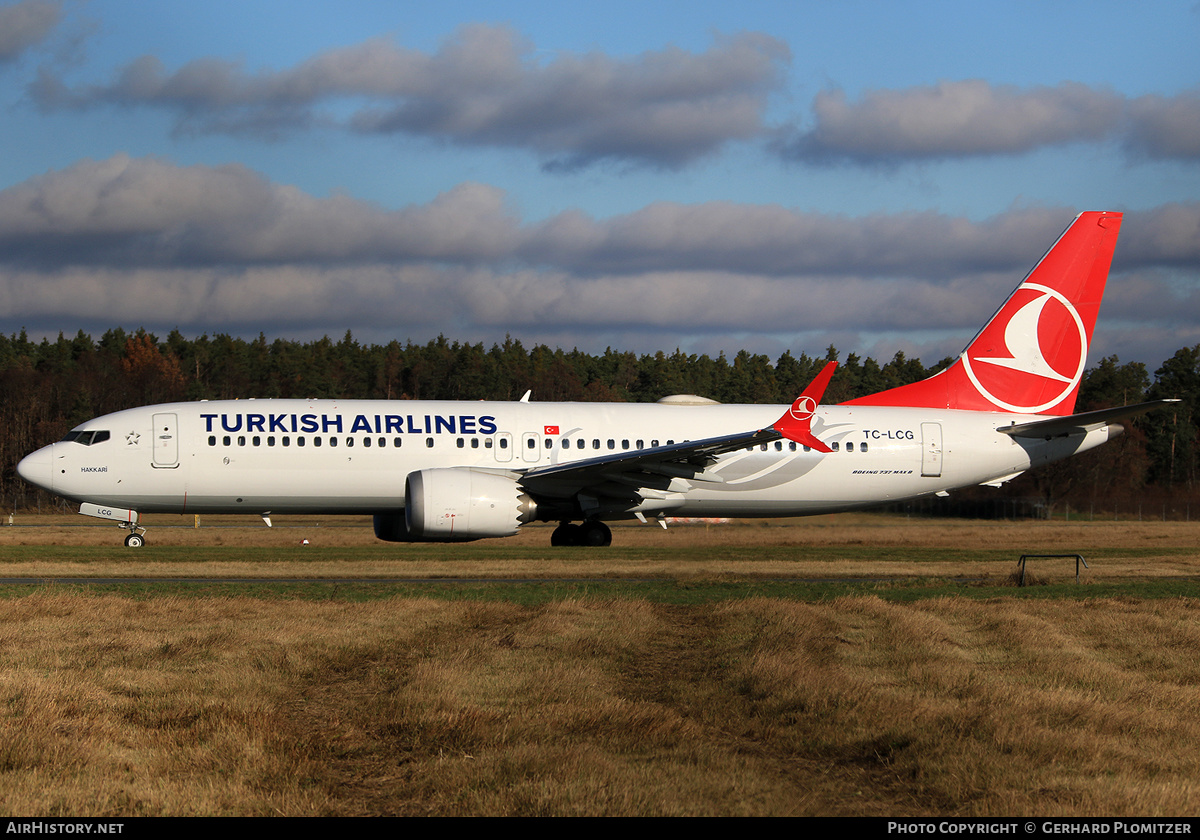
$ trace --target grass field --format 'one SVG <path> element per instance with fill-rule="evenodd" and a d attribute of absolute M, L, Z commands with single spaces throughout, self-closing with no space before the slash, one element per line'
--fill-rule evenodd
<path fill-rule="evenodd" d="M 0 810 L 11 815 L 464 815 L 1191 815 L 1200 801 L 1200 591 L 1200 526 L 1187 523 L 977 523 L 861 515 L 721 526 L 620 527 L 610 549 L 550 549 L 548 529 L 534 528 L 511 540 L 452 546 L 379 545 L 362 520 L 278 520 L 270 531 L 255 520 L 152 520 L 145 549 L 125 550 L 116 527 L 80 527 L 80 518 L 21 517 L 0 532 L 0 578 L 139 578 L 117 584 L 8 584 L 0 605 Z M 1083 553 L 1091 567 L 1076 585 L 1073 560 L 1033 561 L 1036 586 L 1016 588 L 1010 580 L 1020 553 Z"/>

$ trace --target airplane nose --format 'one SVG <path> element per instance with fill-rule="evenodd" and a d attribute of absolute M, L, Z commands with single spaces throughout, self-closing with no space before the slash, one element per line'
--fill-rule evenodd
<path fill-rule="evenodd" d="M 53 484 L 53 460 L 50 446 L 38 450 L 22 459 L 17 466 L 17 472 L 22 479 L 42 489 L 52 490 Z"/>

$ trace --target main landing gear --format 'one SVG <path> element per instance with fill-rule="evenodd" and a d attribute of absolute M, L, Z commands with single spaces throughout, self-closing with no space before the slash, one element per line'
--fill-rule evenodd
<path fill-rule="evenodd" d="M 574 524 L 570 522 L 563 522 L 551 533 L 551 546 L 592 546 L 596 547 L 609 546 L 612 540 L 612 533 L 608 526 L 600 520 L 588 520 L 580 524 Z"/>

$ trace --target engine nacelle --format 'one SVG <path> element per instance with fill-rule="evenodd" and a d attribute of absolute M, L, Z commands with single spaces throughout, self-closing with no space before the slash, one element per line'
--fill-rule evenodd
<path fill-rule="evenodd" d="M 536 504 L 513 479 L 502 475 L 465 468 L 440 468 L 416 471 L 407 475 L 405 492 L 405 515 L 407 531 L 410 539 L 422 541 L 466 541 L 484 538 L 516 535 L 520 525 L 533 520 L 537 510 Z"/>

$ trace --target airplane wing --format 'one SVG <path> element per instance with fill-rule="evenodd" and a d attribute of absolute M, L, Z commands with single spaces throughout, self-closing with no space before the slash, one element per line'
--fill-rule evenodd
<path fill-rule="evenodd" d="M 523 473 L 519 481 L 526 491 L 543 499 L 576 499 L 586 513 L 615 504 L 621 507 L 637 504 L 647 498 L 664 498 L 698 482 L 724 483 L 720 474 L 707 471 L 721 454 L 776 441 L 786 437 L 822 452 L 830 452 L 829 448 L 810 432 L 811 419 L 837 364 L 830 361 L 821 372 L 776 423 L 765 428 L 703 439 L 533 468 Z"/>
<path fill-rule="evenodd" d="M 1014 437 L 1037 438 L 1048 438 L 1075 434 L 1081 434 L 1097 429 L 1121 419 L 1140 415 L 1164 406 L 1179 402 L 1179 399 L 1163 399 L 1143 403 L 1065 416 L 1061 416 L 998 428 L 998 431 Z"/>

